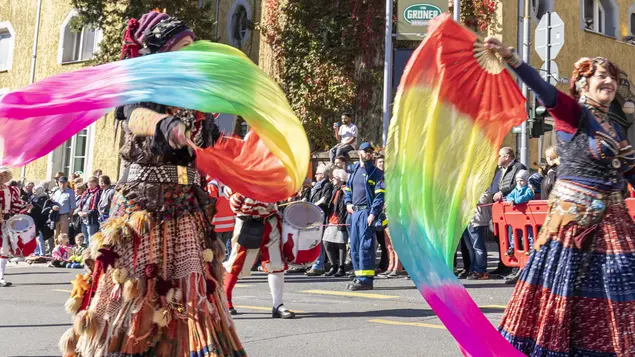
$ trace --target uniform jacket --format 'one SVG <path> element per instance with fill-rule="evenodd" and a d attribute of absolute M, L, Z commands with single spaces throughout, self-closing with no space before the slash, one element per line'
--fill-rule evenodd
<path fill-rule="evenodd" d="M 385 192 L 384 175 L 383 171 L 374 166 L 371 162 L 366 163 L 363 169 L 358 161 L 354 166 L 351 174 L 350 175 L 345 188 L 345 205 L 352 204 L 352 194 L 354 177 L 358 170 L 366 169 L 364 175 L 366 179 L 366 198 L 370 205 L 370 213 L 377 217 L 382 213 L 384 204 L 384 196 Z"/>

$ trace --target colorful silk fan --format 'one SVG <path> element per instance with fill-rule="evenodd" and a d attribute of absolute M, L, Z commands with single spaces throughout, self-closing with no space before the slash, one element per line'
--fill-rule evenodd
<path fill-rule="evenodd" d="M 197 150 L 197 160 L 200 168 L 211 176 L 220 175 L 219 179 L 229 186 L 248 177 L 253 199 L 270 202 L 286 199 L 298 191 L 308 170 L 309 146 L 302 124 L 294 114 L 279 86 L 261 70 L 242 52 L 230 46 L 204 41 L 200 41 L 181 51 L 155 54 L 84 69 L 51 77 L 0 98 L 0 149 L 2 165 L 21 166 L 47 154 L 115 107 L 138 102 L 152 102 L 206 112 L 218 112 L 242 116 L 256 134 L 249 142 Z M 243 150 L 241 160 L 223 160 L 224 164 L 229 166 L 221 170 L 211 159 L 235 154 L 236 145 L 244 145 L 254 150 Z M 264 163 L 254 164 L 263 157 L 267 158 Z"/>
<path fill-rule="evenodd" d="M 523 356 L 502 337 L 477 307 L 466 290 L 452 272 L 453 256 L 463 231 L 472 217 L 478 199 L 492 181 L 497 162 L 497 153 L 503 138 L 513 126 L 520 124 L 526 118 L 525 100 L 501 62 L 493 53 L 484 49 L 482 39 L 454 21 L 446 14 L 436 19 L 428 29 L 427 37 L 412 55 L 401 81 L 395 103 L 393 120 L 390 127 L 387 151 L 387 197 L 386 202 L 392 240 L 404 265 L 425 299 L 458 342 L 464 354 L 468 356 Z"/>

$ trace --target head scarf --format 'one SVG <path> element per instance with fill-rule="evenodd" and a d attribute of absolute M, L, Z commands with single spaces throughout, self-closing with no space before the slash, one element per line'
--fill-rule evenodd
<path fill-rule="evenodd" d="M 193 31 L 188 28 L 183 22 L 164 13 L 153 11 L 142 16 L 140 20 L 130 19 L 124 36 L 124 43 L 120 59 L 133 58 L 147 54 L 166 52 L 175 44 L 182 39 L 188 36 L 195 38 Z"/>
<path fill-rule="evenodd" d="M 39 185 L 33 188 L 33 196 L 34 198 L 38 198 L 42 197 L 46 195 L 45 189 L 43 186 Z"/>

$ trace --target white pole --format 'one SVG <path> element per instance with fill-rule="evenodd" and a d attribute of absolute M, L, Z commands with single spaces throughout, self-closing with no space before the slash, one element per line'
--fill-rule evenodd
<path fill-rule="evenodd" d="M 385 37 L 385 49 L 384 72 L 383 112 L 383 129 L 382 142 L 384 147 L 386 147 L 389 124 L 391 116 L 392 86 L 392 53 L 393 49 L 392 38 L 392 28 L 393 0 L 386 0 L 386 14 Z"/>
<path fill-rule="evenodd" d="M 530 0 L 524 0 L 523 32 L 523 61 L 528 64 L 530 63 Z M 529 159 L 528 136 L 528 130 L 527 121 L 523 121 L 521 128 L 520 162 L 529 168 Z M 523 82 L 522 89 L 523 94 L 527 99 L 529 96 L 529 87 Z"/>
<path fill-rule="evenodd" d="M 42 0 L 38 0 L 37 7 L 36 17 L 36 21 L 34 33 L 34 41 L 32 49 L 32 57 L 30 79 L 30 84 L 33 84 L 35 80 L 35 74 L 37 54 L 37 50 L 39 30 L 40 24 L 41 4 Z M 22 184 L 24 185 L 26 179 L 25 174 L 26 176 L 26 164 L 21 169 L 21 176 Z"/>
<path fill-rule="evenodd" d="M 453 18 L 456 22 L 460 22 L 460 0 L 454 0 Z"/>

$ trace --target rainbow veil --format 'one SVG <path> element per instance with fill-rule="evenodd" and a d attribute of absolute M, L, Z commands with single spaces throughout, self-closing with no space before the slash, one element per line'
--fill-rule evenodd
<path fill-rule="evenodd" d="M 391 237 L 400 259 L 425 299 L 457 341 L 466 356 L 523 356 L 500 335 L 479 309 L 452 271 L 453 256 L 463 231 L 472 217 L 478 199 L 492 181 L 497 162 L 497 153 L 503 138 L 513 126 L 522 122 L 526 116 L 525 101 L 513 80 L 493 54 L 482 47 L 482 42 L 475 34 L 456 23 L 445 13 L 430 24 L 426 38 L 411 57 L 401 81 L 396 98 L 387 147 L 386 202 Z"/>

